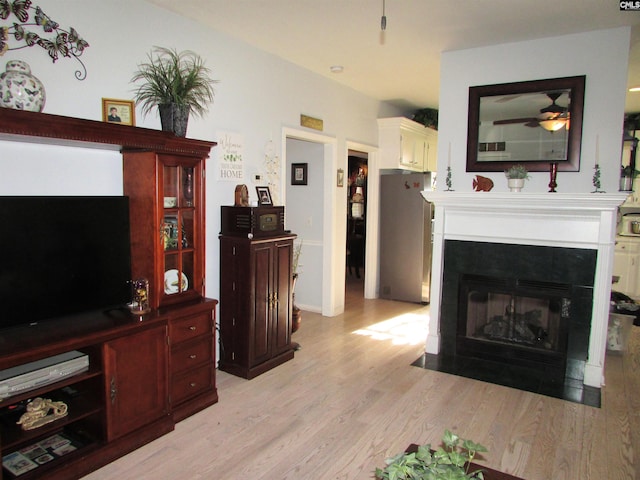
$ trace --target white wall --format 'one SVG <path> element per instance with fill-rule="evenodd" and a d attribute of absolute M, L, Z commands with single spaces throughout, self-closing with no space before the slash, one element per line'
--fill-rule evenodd
<path fill-rule="evenodd" d="M 295 288 L 296 304 L 302 310 L 322 312 L 323 253 L 323 229 L 324 195 L 328 192 L 324 192 L 324 145 L 294 138 L 288 138 L 286 148 L 286 209 L 287 227 L 297 234 L 296 245 L 302 243 L 302 247 L 298 270 L 300 274 Z M 308 163 L 308 185 L 291 185 L 291 163 Z"/>
<path fill-rule="evenodd" d="M 581 75 L 586 75 L 586 79 L 580 172 L 559 172 L 557 178 L 557 192 L 578 193 L 591 192 L 595 161 L 596 137 L 599 137 L 599 149 L 602 189 L 608 192 L 618 191 L 620 166 L 630 30 L 625 27 L 516 43 L 448 52 L 443 53 L 441 60 L 441 80 L 438 154 L 439 190 L 446 189 L 444 178 L 447 166 L 449 145 L 451 149 L 452 188 L 457 191 L 472 191 L 472 179 L 479 173 L 492 179 L 495 185 L 493 191 L 508 191 L 504 173 L 466 172 L 466 158 L 468 91 L 471 86 Z M 526 192 L 548 192 L 549 176 L 547 172 L 530 173 L 531 178 L 524 187 Z"/>
<path fill-rule="evenodd" d="M 298 127 L 301 112 L 324 120 L 324 132 L 337 138 L 339 164 L 346 170 L 346 139 L 374 145 L 378 143 L 376 118 L 403 114 L 395 109 L 212 30 L 155 7 L 142 0 L 40 0 L 36 3 L 55 21 L 65 27 L 73 26 L 90 45 L 80 59 L 87 65 L 87 80 L 77 81 L 73 75 L 79 66 L 73 59 L 61 58 L 53 64 L 45 51 L 37 46 L 6 53 L 0 60 L 0 71 L 4 71 L 3 60 L 22 59 L 29 63 L 33 73 L 43 81 L 48 96 L 43 112 L 95 120 L 101 120 L 101 98 L 132 99 L 134 87 L 129 81 L 138 63 L 143 62 L 154 45 L 194 50 L 203 57 L 217 79 L 215 102 L 205 119 L 190 119 L 187 137 L 218 141 L 218 132 L 233 132 L 244 136 L 245 182 L 255 200 L 253 175 L 262 172 L 266 144 L 272 139 L 279 156 L 282 148 L 278 141 L 283 127 Z M 121 162 L 117 153 L 81 149 L 77 150 L 0 142 L 0 194 L 120 194 L 122 190 Z M 219 297 L 219 206 L 232 204 L 235 182 L 217 182 L 215 173 L 217 160 L 215 147 L 207 167 L 207 296 Z M 159 118 L 154 115 L 144 118 L 136 111 L 137 126 L 160 129 Z M 331 241 L 343 243 L 344 232 L 336 231 Z M 331 195 L 342 197 L 342 191 L 331 191 Z"/>

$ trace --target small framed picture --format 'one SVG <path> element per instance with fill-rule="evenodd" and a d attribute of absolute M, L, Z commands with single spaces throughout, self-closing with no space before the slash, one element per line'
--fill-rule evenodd
<path fill-rule="evenodd" d="M 271 196 L 270 191 L 268 186 L 257 186 L 256 189 L 258 200 L 259 205 L 263 206 L 268 205 L 273 205 Z"/>
<path fill-rule="evenodd" d="M 135 103 L 131 100 L 122 100 L 106 98 L 102 98 L 102 111 L 103 121 L 113 123 L 135 126 Z"/>
<path fill-rule="evenodd" d="M 291 167 L 291 185 L 307 185 L 308 181 L 308 163 L 293 163 Z"/>
<path fill-rule="evenodd" d="M 344 170 L 342 169 L 338 169 L 337 172 L 337 187 L 343 187 L 344 185 Z"/>

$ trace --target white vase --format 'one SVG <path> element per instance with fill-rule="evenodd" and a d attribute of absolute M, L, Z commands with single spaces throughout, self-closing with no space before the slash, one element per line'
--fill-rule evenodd
<path fill-rule="evenodd" d="M 6 71 L 0 75 L 0 106 L 8 108 L 38 112 L 42 111 L 44 107 L 46 99 L 45 89 L 41 81 L 36 77 L 31 74 L 31 70 L 29 66 L 26 62 L 19 60 L 9 60 L 6 65 Z"/>
<path fill-rule="evenodd" d="M 525 179 L 521 178 L 509 178 L 508 181 L 508 186 L 511 192 L 520 192 L 521 190 L 524 185 Z"/>

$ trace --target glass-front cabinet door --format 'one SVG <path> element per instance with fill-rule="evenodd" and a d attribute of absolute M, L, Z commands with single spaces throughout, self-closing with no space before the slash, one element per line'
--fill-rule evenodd
<path fill-rule="evenodd" d="M 161 251 L 161 268 L 163 289 L 161 295 L 160 304 L 174 303 L 186 296 L 201 295 L 202 283 L 202 273 L 198 263 L 200 252 L 204 246 L 199 244 L 199 236 L 201 212 L 200 200 L 201 196 L 201 171 L 198 166 L 176 162 L 174 157 L 161 157 L 162 188 Z"/>

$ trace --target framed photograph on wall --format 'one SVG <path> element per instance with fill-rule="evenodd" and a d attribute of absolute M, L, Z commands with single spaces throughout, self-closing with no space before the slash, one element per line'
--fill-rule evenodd
<path fill-rule="evenodd" d="M 258 198 L 258 204 L 262 206 L 269 206 L 273 205 L 273 204 L 269 188 L 268 186 L 256 186 L 256 190 Z"/>
<path fill-rule="evenodd" d="M 102 119 L 106 122 L 135 126 L 135 103 L 131 100 L 122 100 L 106 98 L 102 98 Z"/>
<path fill-rule="evenodd" d="M 291 167 L 291 185 L 308 185 L 308 163 L 293 163 Z"/>

